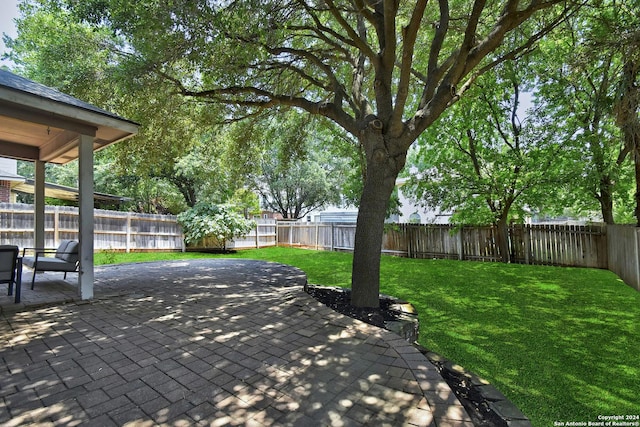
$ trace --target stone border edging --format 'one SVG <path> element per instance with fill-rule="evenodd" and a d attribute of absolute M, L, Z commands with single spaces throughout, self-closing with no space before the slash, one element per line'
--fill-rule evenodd
<path fill-rule="evenodd" d="M 474 421 L 475 426 L 481 427 L 532 427 L 530 420 L 505 396 L 494 386 L 487 381 L 472 372 L 468 372 L 465 368 L 446 359 L 440 355 L 423 347 L 417 343 L 419 324 L 417 312 L 411 303 L 390 297 L 397 301 L 393 307 L 403 306 L 402 317 L 392 322 L 385 322 L 385 329 L 396 333 L 408 341 L 422 353 L 429 361 L 433 363 L 440 372 L 443 378 L 449 385 Z"/>
<path fill-rule="evenodd" d="M 384 321 L 384 329 L 395 333 L 407 341 L 420 351 L 430 362 L 434 364 L 473 420 L 475 427 L 532 427 L 531 421 L 494 386 L 484 379 L 436 353 L 425 348 L 418 343 L 419 320 L 415 309 L 411 303 L 391 296 L 381 294 L 380 297 L 392 300 L 390 308 L 396 315 L 396 321 Z M 333 289 L 337 291 L 345 291 L 341 288 L 306 284 L 303 290 L 308 293 L 310 289 L 316 288 Z"/>
<path fill-rule="evenodd" d="M 473 373 L 468 371 L 463 367 L 450 361 L 438 354 L 425 348 L 415 342 L 414 345 L 427 359 L 433 363 L 440 372 L 443 378 L 450 386 L 474 421 L 477 426 L 488 427 L 531 427 L 532 425 L 529 419 L 505 396 L 494 386 L 484 379 Z"/>

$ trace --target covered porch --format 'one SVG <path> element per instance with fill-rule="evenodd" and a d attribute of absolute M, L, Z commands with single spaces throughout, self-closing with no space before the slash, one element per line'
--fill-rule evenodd
<path fill-rule="evenodd" d="M 45 163 L 63 164 L 79 159 L 78 193 L 79 215 L 79 252 L 78 297 L 83 300 L 92 299 L 94 295 L 94 227 L 93 215 L 94 203 L 93 152 L 112 144 L 126 139 L 138 133 L 138 124 L 51 88 L 0 69 L 0 156 L 15 159 L 35 162 L 34 193 L 35 214 L 34 247 L 45 247 Z"/>

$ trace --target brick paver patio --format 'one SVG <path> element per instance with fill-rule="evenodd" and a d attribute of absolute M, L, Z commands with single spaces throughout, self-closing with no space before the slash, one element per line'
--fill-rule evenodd
<path fill-rule="evenodd" d="M 0 424 L 7 426 L 37 425 L 144 426 L 216 426 L 221 425 L 276 426 L 472 426 L 471 420 L 435 367 L 415 348 L 395 334 L 345 317 L 318 303 L 301 289 L 307 279 L 302 272 L 292 267 L 258 261 L 220 259 L 150 263 L 96 268 L 96 299 L 90 303 L 72 302 L 43 305 L 49 290 L 55 301 L 74 299 L 74 289 L 67 284 L 38 277 L 35 291 L 29 290 L 30 272 L 24 276 L 23 304 L 15 306 L 7 295 L 0 297 Z"/>

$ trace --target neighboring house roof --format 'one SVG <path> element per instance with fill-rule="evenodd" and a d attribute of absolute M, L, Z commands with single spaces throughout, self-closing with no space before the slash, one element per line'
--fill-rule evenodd
<path fill-rule="evenodd" d="M 35 185 L 35 181 L 13 173 L 2 170 L 0 170 L 0 181 L 6 181 L 10 182 L 11 191 L 16 191 L 30 194 L 34 194 Z M 45 183 L 45 196 L 63 200 L 78 201 L 78 189 L 51 183 Z M 132 200 L 126 197 L 95 192 L 94 195 L 94 200 L 113 203 L 120 203 Z"/>
<path fill-rule="evenodd" d="M 57 199 L 74 201 L 78 200 L 79 191 L 77 188 L 69 187 L 51 183 L 45 183 L 45 196 Z M 126 197 L 102 193 L 94 192 L 94 200 L 98 201 L 116 203 L 121 203 L 133 200 Z M 33 179 L 26 179 L 21 183 L 12 185 L 12 191 L 25 192 L 23 193 L 34 194 L 35 182 Z"/>
<path fill-rule="evenodd" d="M 11 173 L 6 171 L 0 170 L 0 181 L 19 182 L 24 182 L 25 178 L 19 175 Z"/>

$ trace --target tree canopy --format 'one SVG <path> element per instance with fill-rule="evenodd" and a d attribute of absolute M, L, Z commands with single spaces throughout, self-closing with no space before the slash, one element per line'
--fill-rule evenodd
<path fill-rule="evenodd" d="M 348 158 L 356 154 L 353 149 L 349 154 L 346 146 L 336 156 L 336 151 L 342 145 L 327 143 L 332 137 L 332 132 L 325 122 L 290 109 L 287 112 L 269 117 L 261 122 L 260 128 L 255 134 L 264 141 L 262 152 L 258 161 L 261 166 L 254 171 L 247 171 L 252 178 L 252 188 L 256 188 L 262 197 L 265 207 L 280 214 L 287 219 L 300 219 L 314 211 L 330 204 L 342 205 L 342 189 L 347 181 L 354 178 L 348 168 Z"/>
<path fill-rule="evenodd" d="M 633 149 L 625 140 L 618 125 L 616 112 L 623 77 L 624 61 L 633 60 L 633 35 L 638 27 L 637 17 L 640 12 L 640 3 L 594 2 L 591 7 L 583 9 L 582 14 L 564 22 L 562 29 L 543 41 L 531 58 L 531 68 L 537 71 L 536 88 L 536 102 L 548 118 L 554 122 L 558 141 L 580 147 L 581 158 L 576 162 L 581 172 L 580 178 L 573 181 L 570 197 L 577 212 L 583 213 L 599 209 L 604 222 L 613 224 L 615 216 L 620 220 L 627 220 L 632 214 L 630 195 L 633 181 L 629 167 L 633 162 L 624 161 Z M 628 114 L 629 118 L 639 115 L 637 105 L 634 113 Z"/>
<path fill-rule="evenodd" d="M 358 219 L 352 277 L 352 303 L 357 306 L 378 306 L 380 252 L 386 209 L 398 175 L 404 167 L 409 146 L 448 108 L 460 99 L 477 78 L 505 61 L 516 59 L 578 9 L 580 2 L 557 0 L 504 0 L 489 2 L 482 0 L 397 1 L 329 0 L 254 0 L 223 2 L 199 0 L 186 2 L 97 0 L 41 0 L 42 4 L 61 3 L 72 16 L 118 37 L 107 47 L 118 54 L 131 80 L 159 79 L 185 97 L 203 102 L 227 105 L 225 116 L 229 121 L 251 116 L 275 107 L 292 107 L 329 118 L 356 139 L 363 150 L 366 165 Z"/>
<path fill-rule="evenodd" d="M 443 114 L 435 125 L 420 137 L 410 166 L 418 171 L 407 186 L 415 197 L 427 206 L 436 207 L 452 212 L 451 221 L 457 224 L 491 224 L 497 226 L 497 244 L 504 262 L 509 262 L 508 224 L 512 221 L 522 222 L 524 218 L 553 206 L 561 206 L 562 188 L 567 187 L 580 173 L 575 167 L 579 149 L 571 144 L 557 142 L 557 127 L 536 110 L 522 111 L 521 106 L 523 90 L 527 88 L 521 67 L 506 64 L 494 73 L 482 76 L 467 97 Z"/>
<path fill-rule="evenodd" d="M 216 125 L 218 109 L 192 103 L 173 93 L 172 88 L 164 79 L 149 75 L 142 79 L 133 75 L 123 52 L 127 49 L 124 40 L 105 27 L 93 27 L 74 18 L 70 10 L 57 2 L 24 1 L 20 4 L 21 16 L 17 21 L 18 38 L 5 40 L 11 51 L 9 56 L 17 65 L 17 71 L 29 78 L 80 98 L 142 124 L 140 133 L 127 144 L 118 144 L 100 152 L 96 157 L 96 190 L 127 196 L 133 199 L 132 209 L 149 212 L 177 212 L 196 203 L 198 198 L 227 192 L 226 171 L 223 165 L 217 164 L 221 150 Z M 61 184 L 78 185 L 74 182 L 57 181 L 54 176 L 65 172 L 58 172 L 48 175 Z M 75 168 L 71 165 L 57 169 Z"/>

